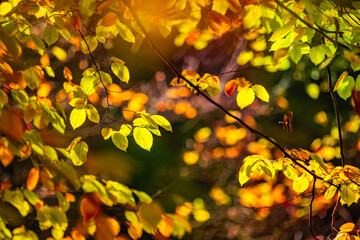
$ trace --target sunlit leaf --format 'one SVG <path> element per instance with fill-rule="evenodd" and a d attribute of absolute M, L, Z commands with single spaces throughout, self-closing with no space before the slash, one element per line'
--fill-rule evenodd
<path fill-rule="evenodd" d="M 100 116 L 96 108 L 91 104 L 87 104 L 85 110 L 86 108 L 86 114 L 89 120 L 95 123 L 99 123 L 100 120 Z"/>
<path fill-rule="evenodd" d="M 293 182 L 293 188 L 297 193 L 301 193 L 307 190 L 309 186 L 309 180 L 307 179 L 305 174 L 302 174 L 301 176 L 294 181 Z"/>
<path fill-rule="evenodd" d="M 353 77 L 351 76 L 346 76 L 337 90 L 338 95 L 345 100 L 350 97 L 355 86 L 355 81 Z"/>
<path fill-rule="evenodd" d="M 269 41 L 276 41 L 282 38 L 292 31 L 293 30 L 295 26 L 291 25 L 283 25 L 285 26 L 276 29 L 273 34 L 270 38 Z"/>
<path fill-rule="evenodd" d="M 325 58 L 325 53 L 322 45 L 317 45 L 319 46 L 312 47 L 309 54 L 310 60 L 316 65 L 320 64 Z"/>
<path fill-rule="evenodd" d="M 355 228 L 355 224 L 350 222 L 344 224 L 340 227 L 340 231 L 343 232 L 350 232 L 354 230 Z"/>
<path fill-rule="evenodd" d="M 113 132 L 111 136 L 112 140 L 116 147 L 117 147 L 121 150 L 126 151 L 126 150 L 128 146 L 128 141 L 127 137 L 122 134 L 119 132 Z"/>
<path fill-rule="evenodd" d="M 349 206 L 357 200 L 356 192 L 351 188 L 351 185 L 345 185 L 345 184 L 341 186 L 340 192 L 341 200 L 347 204 Z"/>
<path fill-rule="evenodd" d="M 255 98 L 255 93 L 253 89 L 249 87 L 244 87 L 246 88 L 241 88 L 239 89 L 236 101 L 237 101 L 237 105 L 242 109 L 251 104 L 252 104 Z"/>
<path fill-rule="evenodd" d="M 141 147 L 146 150 L 150 151 L 151 148 L 153 143 L 153 137 L 151 133 L 148 129 L 141 127 L 135 127 L 133 131 L 134 138 L 136 143 Z"/>
<path fill-rule="evenodd" d="M 170 123 L 167 119 L 160 115 L 153 115 L 149 117 L 155 122 L 155 123 L 163 128 L 168 131 L 172 132 L 172 128 Z"/>
<path fill-rule="evenodd" d="M 79 127 L 85 122 L 86 118 L 86 109 L 84 108 L 75 108 L 71 111 L 70 116 L 70 120 L 71 126 L 72 126 L 74 130 Z"/>
<path fill-rule="evenodd" d="M 130 74 L 128 68 L 123 64 L 117 62 L 113 62 L 111 65 L 111 68 L 114 74 L 122 81 L 126 83 L 128 83 L 130 78 Z"/>
<path fill-rule="evenodd" d="M 116 25 L 116 27 L 120 35 L 124 40 L 129 42 L 131 43 L 135 43 L 135 38 L 133 34 L 129 28 L 125 25 L 119 22 L 117 22 Z"/>
<path fill-rule="evenodd" d="M 337 91 L 340 86 L 341 86 L 343 81 L 348 74 L 347 70 L 346 72 L 345 70 L 340 76 L 337 81 L 333 89 L 335 91 Z"/>
<path fill-rule="evenodd" d="M 254 90 L 256 97 L 257 97 L 266 102 L 269 102 L 269 95 L 268 93 L 264 87 L 260 85 L 253 85 L 250 87 Z"/>
<path fill-rule="evenodd" d="M 85 76 L 81 78 L 80 85 L 81 89 L 86 95 L 90 95 L 94 93 L 95 92 L 97 88 L 99 83 L 98 79 L 95 75 L 91 75 L 89 76 Z"/>
<path fill-rule="evenodd" d="M 92 36 L 85 36 L 83 40 L 82 40 L 80 44 L 81 50 L 84 54 L 88 54 L 96 49 L 98 45 L 98 41 L 96 37 Z"/>
<path fill-rule="evenodd" d="M 88 146 L 85 142 L 78 142 L 74 147 L 74 148 L 70 150 L 70 153 L 71 159 L 74 164 L 74 165 L 79 166 L 86 162 L 87 158 Z"/>
<path fill-rule="evenodd" d="M 55 46 L 52 48 L 52 52 L 57 59 L 61 61 L 65 61 L 67 57 L 67 54 L 65 50 L 57 46 Z"/>
<path fill-rule="evenodd" d="M 324 195 L 324 200 L 327 200 L 333 198 L 338 190 L 336 186 L 331 185 L 326 191 Z"/>

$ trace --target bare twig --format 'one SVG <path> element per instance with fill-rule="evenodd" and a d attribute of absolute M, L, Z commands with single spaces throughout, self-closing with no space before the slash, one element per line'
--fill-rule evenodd
<path fill-rule="evenodd" d="M 334 93 L 334 89 L 331 77 L 331 72 L 330 67 L 328 64 L 327 69 L 328 78 L 329 88 L 330 92 L 334 107 L 334 109 L 336 117 L 338 131 L 340 148 L 341 156 L 341 164 L 343 168 L 345 166 L 345 162 L 344 151 L 342 134 L 341 127 L 340 117 L 337 100 L 335 95 Z"/>
<path fill-rule="evenodd" d="M 335 227 L 335 217 L 340 204 L 341 196 L 339 196 L 337 200 L 336 204 L 331 215 L 332 219 L 331 224 L 331 228 L 333 232 L 333 233 L 337 233 L 338 232 L 336 228 Z"/>
<path fill-rule="evenodd" d="M 96 62 L 94 57 L 91 52 L 90 47 L 85 39 L 84 35 L 82 33 L 79 28 L 78 32 L 79 32 L 87 47 L 89 52 L 89 54 L 95 66 L 97 74 L 99 75 L 99 80 L 100 82 L 103 86 L 105 91 L 107 104 L 104 116 L 103 117 L 98 124 L 95 125 L 89 132 L 85 139 L 87 139 L 96 128 L 100 126 L 107 117 L 109 110 L 110 105 L 109 102 L 109 94 L 107 88 L 105 84 L 102 80 L 101 77 L 100 70 Z"/>
<path fill-rule="evenodd" d="M 315 192 L 315 188 L 316 178 L 313 179 L 312 194 L 311 201 L 309 205 L 309 227 L 311 235 L 315 238 L 313 239 L 319 240 L 316 236 L 313 231 L 312 224 L 312 208 L 313 202 L 316 196 Z"/>

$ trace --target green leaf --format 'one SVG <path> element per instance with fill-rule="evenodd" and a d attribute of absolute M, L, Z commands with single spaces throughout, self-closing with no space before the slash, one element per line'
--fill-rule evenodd
<path fill-rule="evenodd" d="M 95 176 L 91 175 L 83 175 L 80 180 L 83 184 L 82 187 L 84 191 L 84 192 L 89 193 L 94 192 L 98 193 L 97 195 L 103 203 L 109 206 L 111 206 L 114 204 L 113 203 L 109 198 L 106 190 L 104 186 L 98 181 L 97 181 Z"/>
<path fill-rule="evenodd" d="M 28 189 L 25 189 L 24 188 L 23 193 L 25 197 L 29 202 L 31 205 L 35 206 L 36 203 L 40 200 L 38 195 L 35 192 L 27 190 Z"/>
<path fill-rule="evenodd" d="M 145 192 L 133 189 L 134 190 L 132 190 L 134 194 L 138 197 L 140 202 L 149 204 L 153 201 L 151 197 L 146 193 Z"/>
<path fill-rule="evenodd" d="M 60 162 L 57 166 L 57 168 L 59 172 L 64 179 L 70 183 L 75 190 L 79 190 L 80 188 L 80 183 L 76 172 L 73 166 L 65 161 L 60 161 Z M 71 155 L 69 154 L 68 158 L 72 159 L 71 158 Z"/>
<path fill-rule="evenodd" d="M 345 70 L 340 76 L 337 81 L 333 89 L 334 92 L 339 88 L 345 78 L 348 74 L 347 70 L 346 72 Z"/>
<path fill-rule="evenodd" d="M 11 89 L 11 94 L 15 101 L 21 106 L 27 106 L 29 103 L 29 97 L 24 89 L 18 88 L 20 89 Z"/>
<path fill-rule="evenodd" d="M 38 48 L 39 49 L 37 49 L 40 54 L 43 55 L 45 53 L 46 49 L 46 48 L 43 42 L 36 34 L 32 33 L 30 35 L 32 39 L 32 40 Z"/>
<path fill-rule="evenodd" d="M 96 108 L 91 104 L 87 104 L 86 107 L 86 113 L 89 120 L 95 123 L 99 123 L 100 119 L 100 117 Z"/>
<path fill-rule="evenodd" d="M 63 232 L 65 231 L 68 226 L 68 221 L 65 213 L 61 208 L 55 207 L 51 207 L 46 205 L 37 210 L 37 219 L 39 222 L 39 226 L 42 231 L 46 230 L 52 227 Z M 61 235 L 60 240 L 62 237 Z M 57 237 L 59 237 L 58 234 Z M 60 238 L 55 238 L 58 239 Z"/>
<path fill-rule="evenodd" d="M 272 44 L 271 49 L 270 47 L 270 51 L 276 51 L 280 49 L 289 47 L 291 43 L 291 40 L 288 38 L 284 38 L 286 39 L 282 39 L 278 40 Z"/>
<path fill-rule="evenodd" d="M 135 206 L 135 200 L 133 196 L 132 191 L 126 186 L 120 183 L 109 180 L 106 184 L 106 189 L 108 193 L 109 197 L 113 202 L 115 204 L 119 203 L 122 204 L 129 204 L 133 206 Z"/>
<path fill-rule="evenodd" d="M 141 127 L 135 127 L 133 131 L 134 138 L 136 143 L 142 148 L 148 150 L 149 152 L 151 148 L 153 143 L 153 137 L 151 133 L 148 129 Z"/>
<path fill-rule="evenodd" d="M 128 68 L 123 64 L 117 62 L 113 62 L 111 65 L 111 68 L 114 74 L 122 81 L 126 83 L 128 83 L 130 78 L 130 74 Z"/>
<path fill-rule="evenodd" d="M 316 65 L 320 64 L 325 58 L 325 53 L 322 45 L 317 45 L 319 46 L 312 47 L 309 54 L 310 60 Z"/>
<path fill-rule="evenodd" d="M 83 108 L 75 108 L 71 111 L 70 116 L 70 123 L 72 126 L 74 130 L 79 127 L 85 122 L 86 118 L 86 110 Z"/>
<path fill-rule="evenodd" d="M 297 45 L 293 45 L 295 46 L 291 46 L 290 49 L 289 55 L 292 61 L 296 64 L 301 60 L 302 56 L 301 47 Z"/>
<path fill-rule="evenodd" d="M 269 41 L 276 41 L 282 38 L 292 31 L 295 27 L 296 26 L 290 25 L 285 25 L 281 27 L 276 29 L 273 34 L 270 38 Z"/>
<path fill-rule="evenodd" d="M 79 3 L 79 7 L 80 13 L 83 18 L 87 18 L 94 14 L 96 0 L 80 0 Z"/>
<path fill-rule="evenodd" d="M 298 179 L 298 176 L 295 169 L 290 165 L 288 164 L 283 164 L 282 167 L 282 171 L 286 177 L 287 177 L 292 180 L 294 180 L 294 181 Z"/>
<path fill-rule="evenodd" d="M 124 40 L 129 42 L 131 43 L 135 43 L 135 38 L 133 34 L 129 28 L 125 25 L 119 22 L 115 25 L 119 34 Z"/>
<path fill-rule="evenodd" d="M 74 147 L 74 148 L 70 150 L 70 153 L 71 159 L 75 166 L 79 166 L 86 162 L 87 158 L 88 146 L 85 142 L 78 142 Z"/>
<path fill-rule="evenodd" d="M 313 152 L 312 157 L 325 171 L 327 171 L 327 167 L 324 162 L 323 160 L 318 154 L 314 153 Z"/>
<path fill-rule="evenodd" d="M 338 95 L 345 100 L 351 96 L 353 88 L 354 88 L 355 84 L 354 78 L 351 76 L 346 76 L 345 78 L 337 90 Z"/>
<path fill-rule="evenodd" d="M 358 75 L 356 79 L 355 88 L 356 91 L 360 91 L 360 75 Z"/>
<path fill-rule="evenodd" d="M 239 88 L 238 94 L 237 97 L 237 105 L 242 109 L 251 104 L 252 104 L 255 98 L 255 93 L 253 89 L 249 87 L 244 87 L 246 88 Z"/>
<path fill-rule="evenodd" d="M 262 100 L 262 101 L 269 102 L 269 95 L 265 88 L 261 85 L 252 85 L 251 87 L 254 91 L 256 96 Z"/>
<path fill-rule="evenodd" d="M 172 132 L 172 127 L 170 123 L 167 119 L 160 115 L 152 115 L 150 118 L 157 124 L 166 130 Z"/>
<path fill-rule="evenodd" d="M 29 68 L 28 68 L 24 71 L 24 75 L 25 81 L 28 87 L 32 90 L 33 90 L 39 87 L 40 81 L 39 76 L 37 72 L 37 70 L 32 67 Z"/>
<path fill-rule="evenodd" d="M 58 206 L 65 212 L 67 212 L 69 210 L 70 206 L 70 202 L 64 197 L 63 193 L 59 192 L 61 191 L 56 191 L 56 195 L 58 200 Z"/>
<path fill-rule="evenodd" d="M 46 41 L 49 46 L 55 43 L 59 38 L 59 33 L 57 29 L 55 27 L 51 26 L 46 26 L 44 30 L 44 40 Z"/>
<path fill-rule="evenodd" d="M 85 76 L 81 79 L 80 83 L 80 87 L 83 92 L 87 95 L 89 95 L 93 94 L 96 90 L 98 86 L 99 82 L 98 79 L 99 78 L 94 75 L 89 75 L 91 76 Z"/>
<path fill-rule="evenodd" d="M 324 195 L 324 200 L 327 200 L 333 198 L 337 191 L 337 187 L 336 187 L 332 185 L 326 190 L 326 191 Z"/>
<path fill-rule="evenodd" d="M 305 174 L 302 174 L 301 176 L 294 181 L 293 182 L 293 189 L 298 193 L 302 193 L 308 189 L 309 185 L 309 180 L 307 179 Z"/>
<path fill-rule="evenodd" d="M 73 98 L 69 103 L 70 106 L 78 108 L 81 108 L 85 106 L 84 100 L 81 98 Z"/>
<path fill-rule="evenodd" d="M 112 84 L 112 79 L 110 75 L 102 71 L 100 71 L 100 75 L 99 80 L 101 80 L 102 83 L 105 83 Z"/>
<path fill-rule="evenodd" d="M 28 214 L 30 210 L 30 206 L 28 202 L 26 201 L 25 200 L 21 190 L 19 189 L 12 190 L 6 189 L 5 188 L 3 195 L 3 199 L 11 204 L 18 209 L 19 213 L 24 217 Z"/>
<path fill-rule="evenodd" d="M 120 133 L 120 132 L 116 132 L 111 135 L 112 140 L 116 147 L 117 147 L 121 150 L 126 151 L 126 150 L 128 146 L 128 141 L 127 137 Z"/>
<path fill-rule="evenodd" d="M 96 37 L 92 36 L 85 36 L 83 40 L 81 41 L 80 45 L 81 51 L 85 54 L 89 54 L 89 53 L 94 51 L 97 47 L 98 45 L 98 41 Z M 90 48 L 90 52 L 89 51 Z"/>

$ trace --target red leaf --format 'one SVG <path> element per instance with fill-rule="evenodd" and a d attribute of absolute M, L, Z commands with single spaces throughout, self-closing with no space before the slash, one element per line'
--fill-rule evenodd
<path fill-rule="evenodd" d="M 79 16 L 74 14 L 74 16 L 73 14 L 70 21 L 71 25 L 75 31 L 78 31 L 80 27 L 80 18 Z"/>
<path fill-rule="evenodd" d="M 226 95 L 231 96 L 232 94 L 236 89 L 238 85 L 238 81 L 235 79 L 233 79 L 226 83 L 225 88 L 224 86 L 224 90 L 226 94 Z"/>

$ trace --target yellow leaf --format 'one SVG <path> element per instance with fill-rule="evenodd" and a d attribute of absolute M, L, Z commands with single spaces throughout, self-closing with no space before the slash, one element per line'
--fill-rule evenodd
<path fill-rule="evenodd" d="M 128 231 L 129 236 L 133 239 L 137 239 L 141 238 L 143 230 L 142 225 L 140 222 L 133 222 L 129 224 Z"/>
<path fill-rule="evenodd" d="M 254 91 L 256 96 L 262 100 L 262 101 L 269 102 L 269 95 L 265 88 L 261 85 L 252 85 L 251 87 Z"/>
<path fill-rule="evenodd" d="M 293 182 L 293 188 L 297 193 L 301 193 L 307 190 L 309 186 L 309 180 L 307 179 L 305 174 L 302 174 L 298 179 Z"/>
<path fill-rule="evenodd" d="M 246 64 L 251 61 L 254 57 L 254 55 L 253 51 L 249 50 L 244 50 L 246 51 L 241 52 L 237 59 L 238 64 L 241 66 Z"/>
<path fill-rule="evenodd" d="M 340 76 L 337 81 L 334 87 L 333 91 L 335 92 L 341 85 L 343 81 L 348 74 L 347 70 L 346 72 L 345 70 Z"/>
<path fill-rule="evenodd" d="M 244 87 L 246 88 L 239 88 L 238 94 L 237 97 L 237 105 L 242 109 L 251 104 L 252 104 L 255 98 L 255 94 L 253 89 L 249 87 Z"/>
<path fill-rule="evenodd" d="M 59 47 L 55 46 L 52 48 L 52 52 L 57 59 L 61 61 L 65 61 L 67 57 L 67 54 L 65 50 Z"/>
<path fill-rule="evenodd" d="M 86 110 L 83 108 L 75 108 L 71 111 L 70 116 L 70 120 L 71 126 L 72 126 L 74 130 L 79 127 L 85 122 L 86 118 Z"/>

